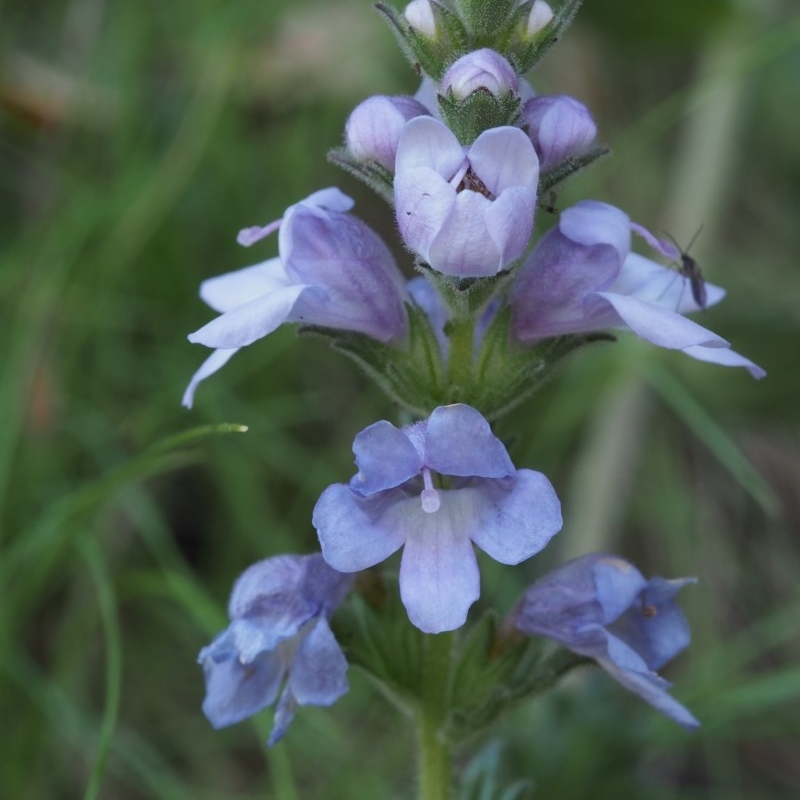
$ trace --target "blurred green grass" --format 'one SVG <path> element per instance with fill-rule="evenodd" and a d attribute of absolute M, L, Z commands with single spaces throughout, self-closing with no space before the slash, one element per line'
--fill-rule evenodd
<path fill-rule="evenodd" d="M 14 0 L 0 10 L 0 503 L 0 754 L 0 798 L 401 798 L 414 794 L 412 735 L 356 673 L 350 694 L 330 710 L 303 709 L 284 744 L 269 752 L 263 747 L 269 712 L 252 725 L 212 732 L 198 708 L 204 688 L 195 653 L 222 626 L 230 583 L 249 562 L 280 552 L 309 552 L 316 544 L 309 514 L 321 489 L 352 474 L 350 445 L 357 430 L 395 412 L 347 362 L 331 355 L 324 344 L 281 330 L 242 353 L 200 389 L 193 412 L 179 408 L 180 394 L 205 352 L 184 339 L 210 316 L 196 294 L 201 279 L 273 254 L 244 252 L 233 241 L 238 228 L 276 218 L 289 203 L 334 182 L 358 199 L 356 210 L 391 241 L 395 227 L 387 209 L 324 161 L 353 105 L 368 94 L 413 91 L 414 79 L 369 3 L 110 3 L 97 0 L 27 4 Z M 686 736 L 600 675 L 584 674 L 543 701 L 515 712 L 502 725 L 507 776 L 533 778 L 536 797 L 793 798 L 800 792 L 800 674 L 798 354 L 800 347 L 800 166 L 796 109 L 800 21 L 792 3 L 682 2 L 629 14 L 627 3 L 589 3 L 573 29 L 532 78 L 540 91 L 570 91 L 589 104 L 615 154 L 560 193 L 560 206 L 587 194 L 618 204 L 643 223 L 686 240 L 704 222 L 696 253 L 709 279 L 729 289 L 728 300 L 702 320 L 771 373 L 758 385 L 740 371 L 717 369 L 631 341 L 587 351 L 503 426 L 517 463 L 546 471 L 564 499 L 567 524 L 557 545 L 514 571 L 483 561 L 483 606 L 508 607 L 525 584 L 562 558 L 596 546 L 614 549 L 652 573 L 701 577 L 685 598 L 696 641 L 667 674 L 704 725 L 699 734 Z M 179 432 L 224 420 L 248 425 L 246 434 L 208 436 L 158 456 L 142 455 Z"/>

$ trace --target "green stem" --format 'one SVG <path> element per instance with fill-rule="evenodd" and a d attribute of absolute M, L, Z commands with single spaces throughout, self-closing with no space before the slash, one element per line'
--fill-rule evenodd
<path fill-rule="evenodd" d="M 419 742 L 420 757 L 419 770 L 419 800 L 448 800 L 451 796 L 451 763 L 449 746 L 439 734 L 440 722 L 423 714 L 420 719 Z"/>
<path fill-rule="evenodd" d="M 423 683 L 421 695 L 422 704 L 419 715 L 419 800 L 451 800 L 451 760 L 450 745 L 442 730 L 448 703 L 448 693 L 453 637 L 452 632 L 427 636 L 422 677 Z"/>
<path fill-rule="evenodd" d="M 449 347 L 449 356 L 447 369 L 448 385 L 448 392 L 457 396 L 449 398 L 453 401 L 460 398 L 472 382 L 474 329 L 475 321 L 470 317 L 451 320 L 448 327 Z"/>

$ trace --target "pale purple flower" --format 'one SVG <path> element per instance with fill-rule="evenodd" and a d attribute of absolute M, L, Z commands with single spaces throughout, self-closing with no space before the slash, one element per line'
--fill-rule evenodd
<path fill-rule="evenodd" d="M 546 171 L 556 166 L 568 157 L 578 157 L 588 152 L 594 144 L 598 130 L 587 108 L 575 99 L 565 95 L 546 96 L 542 95 L 528 100 L 522 108 L 521 124 L 526 127 L 539 157 L 541 171 Z"/>
<path fill-rule="evenodd" d="M 345 131 L 346 146 L 350 154 L 358 161 L 375 160 L 390 171 L 394 170 L 395 157 L 400 136 L 406 122 L 415 117 L 429 114 L 428 110 L 418 101 L 411 97 L 378 95 L 369 98 L 356 106 L 347 121 Z"/>
<path fill-rule="evenodd" d="M 314 510 L 313 519 L 326 561 L 338 571 L 355 572 L 378 564 L 403 547 L 399 578 L 401 597 L 412 623 L 428 634 L 456 629 L 464 623 L 470 606 L 479 596 L 479 574 L 473 544 L 501 563 L 516 564 L 540 551 L 561 527 L 560 504 L 551 483 L 539 472 L 515 469 L 503 444 L 493 435 L 487 422 L 474 408 L 459 404 L 436 408 L 427 420 L 399 429 L 385 421 L 373 424 L 357 435 L 353 447 L 359 472 L 346 484 L 333 484 L 323 492 Z"/>
<path fill-rule="evenodd" d="M 216 349 L 193 377 L 184 395 L 183 404 L 190 408 L 198 383 L 221 368 L 237 350 L 269 334 L 286 321 L 364 333 L 386 343 L 406 337 L 408 324 L 404 302 L 407 298 L 404 279 L 386 245 L 366 224 L 347 213 L 353 201 L 338 190 L 331 188 L 316 193 L 288 208 L 282 220 L 262 228 L 249 228 L 239 234 L 240 243 L 249 245 L 277 229 L 279 257 L 202 282 L 200 292 L 202 299 L 221 315 L 189 336 L 189 340 Z"/>
<path fill-rule="evenodd" d="M 530 587 L 510 616 L 511 624 L 527 635 L 537 634 L 556 640 L 574 652 L 594 659 L 616 680 L 674 721 L 688 728 L 698 727 L 699 723 L 688 710 L 666 693 L 671 685 L 655 672 L 690 644 L 690 633 L 686 618 L 674 599 L 680 588 L 697 581 L 693 578 L 667 580 L 660 578 L 645 579 L 633 565 L 615 556 L 604 554 L 590 554 L 571 561 L 542 578 Z"/>
<path fill-rule="evenodd" d="M 610 205 L 594 201 L 582 201 L 561 213 L 558 225 L 543 237 L 520 267 L 508 299 L 512 309 L 511 331 L 517 339 L 530 344 L 549 337 L 613 328 L 628 328 L 640 337 L 661 347 L 680 350 L 693 358 L 726 366 L 745 367 L 754 378 L 762 378 L 766 372 L 751 361 L 731 350 L 729 342 L 684 316 L 699 309 L 685 278 L 676 271 L 631 252 L 631 231 L 643 236 L 653 248 L 673 259 L 677 254 L 676 249 L 631 221 L 624 212 Z M 708 307 L 724 298 L 724 290 L 712 284 L 705 284 Z"/>
<path fill-rule="evenodd" d="M 347 662 L 328 625 L 328 620 L 352 584 L 352 577 L 332 570 L 318 554 L 307 556 L 284 555 L 258 562 L 243 573 L 234 586 L 229 603 L 230 625 L 199 653 L 198 661 L 204 666 L 206 689 L 203 711 L 215 729 L 231 725 L 255 714 L 278 700 L 274 726 L 267 744 L 272 746 L 285 734 L 298 705 L 328 706 L 348 691 Z"/>
<path fill-rule="evenodd" d="M 477 90 L 484 90 L 497 97 L 511 92 L 516 94 L 519 89 L 519 80 L 516 72 L 507 59 L 495 51 L 488 48 L 483 48 L 469 53 L 456 60 L 447 70 L 441 80 L 442 91 L 452 91 L 456 99 L 463 100 Z"/>
<path fill-rule="evenodd" d="M 494 275 L 523 253 L 532 232 L 539 172 L 538 159 L 531 141 L 519 128 L 507 126 L 486 130 L 466 149 L 444 124 L 430 117 L 419 117 L 407 123 L 400 138 L 395 165 L 394 199 L 398 226 L 407 246 L 435 270 L 458 277 L 477 277 Z"/>

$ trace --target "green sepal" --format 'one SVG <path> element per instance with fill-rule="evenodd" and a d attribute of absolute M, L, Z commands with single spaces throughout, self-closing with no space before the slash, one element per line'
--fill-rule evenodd
<path fill-rule="evenodd" d="M 498 30 L 503 28 L 512 12 L 516 0 L 457 0 L 457 6 L 461 16 L 473 38 L 473 44 L 475 48 L 486 46 L 492 47 Z"/>
<path fill-rule="evenodd" d="M 470 145 L 483 132 L 489 129 L 513 124 L 519 119 L 520 97 L 512 91 L 496 96 L 486 89 L 477 89 L 462 101 L 455 97 L 451 90 L 443 95 L 439 95 L 439 106 L 443 119 L 462 145 Z"/>
<path fill-rule="evenodd" d="M 498 632 L 495 614 L 490 611 L 478 620 L 462 640 L 456 651 L 452 674 L 448 712 L 444 729 L 450 741 L 457 742 L 466 739 L 483 730 L 516 705 L 552 687 L 571 669 L 591 661 L 562 648 L 552 649 L 548 642 L 540 637 L 519 636 L 506 643 L 502 650 L 495 647 Z"/>
<path fill-rule="evenodd" d="M 510 271 L 502 271 L 493 276 L 481 278 L 462 278 L 446 275 L 433 269 L 428 264 L 418 263 L 416 268 L 423 273 L 436 290 L 452 317 L 457 318 L 471 317 L 481 311 L 496 294 L 505 288 L 513 276 Z"/>
<path fill-rule="evenodd" d="M 568 670 L 591 661 L 562 648 L 555 648 L 543 638 L 518 635 L 503 640 L 503 647 L 498 647 L 498 627 L 494 611 L 487 612 L 468 628 L 464 627 L 453 633 L 427 634 L 413 626 L 401 601 L 397 576 L 386 576 L 386 591 L 375 591 L 375 582 L 381 583 L 380 573 L 370 570 L 359 575 L 355 589 L 338 610 L 331 623 L 334 633 L 350 664 L 358 668 L 372 680 L 393 704 L 410 716 L 432 712 L 431 704 L 436 707 L 436 717 L 441 720 L 441 733 L 452 743 L 463 741 L 484 729 L 515 705 L 552 687 Z M 440 644 L 448 642 L 442 637 L 454 637 L 455 646 L 443 662 Z M 362 581 L 363 575 L 374 579 Z"/>
<path fill-rule="evenodd" d="M 554 15 L 550 22 L 541 30 L 531 37 L 525 36 L 524 29 L 527 19 L 527 15 L 518 42 L 509 44 L 510 51 L 507 57 L 511 58 L 521 75 L 528 71 L 540 61 L 553 45 L 557 43 L 573 20 L 582 4 L 582 0 L 567 0 L 554 11 Z M 532 3 L 527 7 L 530 11 Z"/>
<path fill-rule="evenodd" d="M 530 670 L 539 659 L 543 646 L 543 639 L 525 638 L 517 641 L 498 657 L 493 657 L 492 648 L 496 635 L 497 622 L 493 612 L 488 612 L 475 623 L 458 648 L 453 669 L 452 692 L 445 728 L 450 741 L 459 741 L 483 730 L 505 710 L 515 694 L 513 686 L 514 676 L 521 669 Z"/>
<path fill-rule="evenodd" d="M 424 663 L 426 635 L 411 624 L 402 605 L 396 580 L 392 580 L 383 601 L 378 604 L 370 603 L 361 595 L 352 593 L 338 611 L 332 621 L 332 629 L 350 664 L 359 668 L 398 709 L 412 716 L 420 709 L 420 691 Z"/>
<path fill-rule="evenodd" d="M 388 170 L 376 161 L 357 161 L 345 147 L 330 150 L 327 155 L 328 161 L 334 164 L 352 175 L 361 181 L 374 191 L 391 206 L 393 206 L 393 176 Z"/>
<path fill-rule="evenodd" d="M 539 178 L 538 193 L 540 197 L 546 192 L 591 164 L 598 159 L 607 155 L 611 152 L 607 146 L 597 145 L 584 155 L 577 157 L 568 157 L 551 169 L 541 174 Z"/>
<path fill-rule="evenodd" d="M 508 305 L 498 312 L 485 332 L 475 363 L 473 386 L 474 396 L 470 395 L 462 401 L 479 407 L 488 421 L 493 422 L 526 400 L 541 387 L 560 367 L 562 360 L 576 350 L 586 345 L 603 341 L 616 341 L 613 335 L 602 332 L 548 338 L 533 346 L 525 346 L 511 339 L 509 332 L 512 312 Z"/>
<path fill-rule="evenodd" d="M 455 58 L 469 51 L 470 47 L 467 32 L 461 20 L 445 2 L 430 0 L 436 27 L 436 34 L 434 38 L 428 38 L 421 35 L 409 25 L 402 13 L 390 5 L 380 2 L 374 6 L 387 22 L 395 35 L 403 52 L 417 72 L 423 72 L 438 82 L 446 69 Z"/>
<path fill-rule="evenodd" d="M 402 349 L 381 342 L 365 334 L 338 330 L 317 326 L 302 326 L 298 333 L 316 335 L 328 340 L 334 350 L 342 353 L 358 364 L 373 381 L 394 401 L 417 417 L 425 417 L 440 404 L 444 386 L 443 369 L 440 345 L 424 311 L 415 304 L 407 302 L 406 306 L 409 318 L 409 333 L 406 346 Z"/>

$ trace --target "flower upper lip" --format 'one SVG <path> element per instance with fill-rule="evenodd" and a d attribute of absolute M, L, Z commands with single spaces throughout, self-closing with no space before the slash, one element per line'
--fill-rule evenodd
<path fill-rule="evenodd" d="M 519 128 L 507 126 L 484 131 L 469 148 L 464 148 L 445 125 L 432 117 L 417 117 L 405 125 L 398 147 L 395 165 L 395 202 L 398 225 L 406 244 L 433 268 L 443 273 L 463 277 L 492 276 L 522 254 L 531 237 L 539 172 L 537 156 L 530 140 Z"/>

